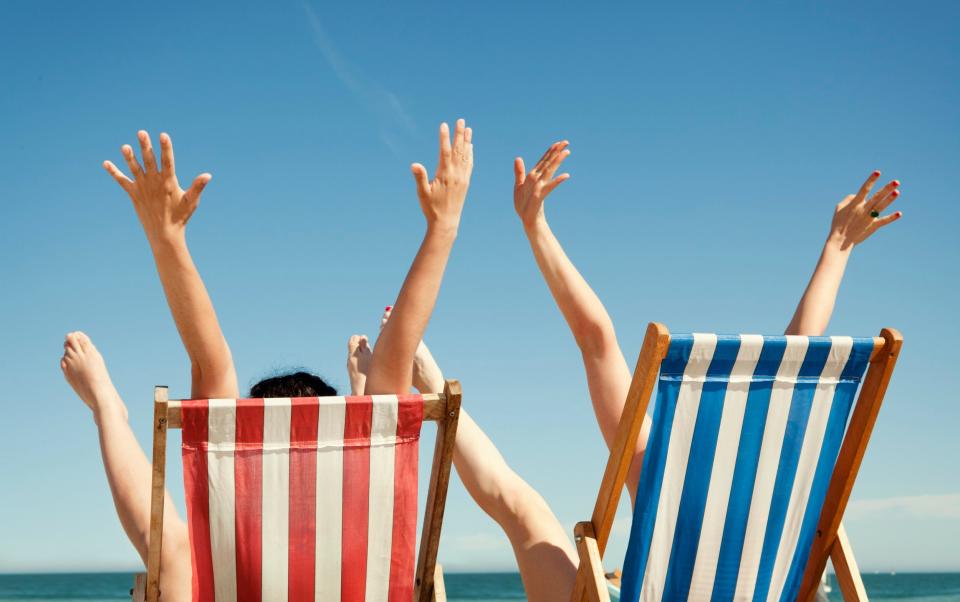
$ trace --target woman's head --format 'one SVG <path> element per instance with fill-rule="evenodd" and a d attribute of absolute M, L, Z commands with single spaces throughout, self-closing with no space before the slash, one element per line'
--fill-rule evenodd
<path fill-rule="evenodd" d="M 318 376 L 304 371 L 298 371 L 266 378 L 251 387 L 249 397 L 254 398 L 281 398 L 337 396 L 337 391 Z"/>

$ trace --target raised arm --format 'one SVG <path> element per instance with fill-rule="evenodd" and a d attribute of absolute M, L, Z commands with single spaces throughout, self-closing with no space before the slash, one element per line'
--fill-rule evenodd
<path fill-rule="evenodd" d="M 875 171 L 866 180 L 856 195 L 847 195 L 836 207 L 828 236 L 814 272 L 785 334 L 815 336 L 823 335 L 829 323 L 846 266 L 853 249 L 882 227 L 899 219 L 903 214 L 899 211 L 881 217 L 882 212 L 899 196 L 899 181 L 893 180 L 871 196 L 866 198 L 881 175 L 879 171 Z"/>
<path fill-rule="evenodd" d="M 522 157 L 515 160 L 515 177 L 514 202 L 538 266 L 581 351 L 595 413 L 604 438 L 608 445 L 612 444 L 630 383 L 631 374 L 618 343 L 612 322 L 600 300 L 566 255 L 550 228 L 545 217 L 543 203 L 550 192 L 571 176 L 565 173 L 555 176 L 561 164 L 569 155 L 568 142 L 562 141 L 552 145 L 532 169 L 527 174 Z"/>
<path fill-rule="evenodd" d="M 434 180 L 430 180 L 422 164 L 413 164 L 412 171 L 416 182 L 419 201 L 427 223 L 426 234 L 404 282 L 393 309 L 392 317 L 383 329 L 376 344 L 365 389 L 367 394 L 408 393 L 411 386 L 411 368 L 418 345 L 422 339 L 434 307 L 450 252 L 457 235 L 462 210 L 469 185 L 473 166 L 472 131 L 462 119 L 457 121 L 452 145 L 448 126 L 444 123 L 440 128 L 440 157 Z"/>
<path fill-rule="evenodd" d="M 143 162 L 141 167 L 130 145 L 124 145 L 121 150 L 133 177 L 129 178 L 109 161 L 104 161 L 104 167 L 130 196 L 151 248 L 169 307 L 191 362 L 192 386 L 191 396 L 195 398 L 235 398 L 239 396 L 236 373 L 229 348 L 220 328 L 213 305 L 187 247 L 185 230 L 187 223 L 199 204 L 200 195 L 212 176 L 206 173 L 197 176 L 188 190 L 181 189 L 176 175 L 172 142 L 166 133 L 160 135 L 162 172 L 159 168 L 148 132 L 140 131 L 138 136 Z"/>

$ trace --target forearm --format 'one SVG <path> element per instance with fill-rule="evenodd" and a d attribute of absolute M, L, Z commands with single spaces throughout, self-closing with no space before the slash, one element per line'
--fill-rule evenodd
<path fill-rule="evenodd" d="M 840 245 L 828 239 L 819 258 L 816 268 L 791 320 L 785 334 L 794 335 L 819 336 L 824 334 L 828 326 L 852 247 L 842 249 Z"/>
<path fill-rule="evenodd" d="M 384 327 L 376 344 L 366 385 L 366 394 L 407 393 L 411 385 L 411 369 L 417 347 L 422 339 L 436 302 L 446 265 L 456 237 L 456 228 L 430 226 L 404 282 L 391 314 L 391 318 Z"/>
<path fill-rule="evenodd" d="M 611 320 L 600 300 L 567 256 L 545 220 L 540 220 L 524 228 L 538 266 L 557 304 L 576 340 L 578 345 L 584 353 L 601 353 L 604 349 L 616 344 L 615 333 Z"/>
<path fill-rule="evenodd" d="M 184 237 L 171 237 L 160 241 L 151 241 L 155 262 L 168 304 L 192 366 L 192 396 L 196 398 L 234 398 L 239 396 L 236 375 L 230 351 L 219 325 L 212 302 L 187 247 Z"/>

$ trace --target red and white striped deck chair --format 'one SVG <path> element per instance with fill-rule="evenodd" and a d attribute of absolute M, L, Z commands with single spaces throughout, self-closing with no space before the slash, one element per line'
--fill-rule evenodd
<path fill-rule="evenodd" d="M 443 579 L 436 560 L 461 399 L 459 382 L 447 381 L 444 394 L 268 399 L 168 401 L 166 387 L 155 389 L 152 509 L 147 575 L 134 585 L 152 602 L 159 600 L 159 586 L 167 428 L 182 428 L 184 475 L 193 575 L 193 601 L 404 601 L 443 601 Z M 420 428 L 423 420 L 437 421 L 438 429 L 418 559 L 415 565 Z"/>

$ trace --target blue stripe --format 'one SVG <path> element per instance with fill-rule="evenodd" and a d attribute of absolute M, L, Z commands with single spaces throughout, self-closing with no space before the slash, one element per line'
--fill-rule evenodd
<path fill-rule="evenodd" d="M 856 339 L 835 391 L 824 439 L 801 528 L 796 549 L 793 556 L 781 598 L 785 602 L 797 599 L 809 556 L 810 551 L 831 477 L 843 438 L 855 394 L 873 350 L 873 339 Z"/>
<path fill-rule="evenodd" d="M 759 602 L 767 598 L 776 557 L 798 466 L 798 461 L 818 380 L 826 363 L 832 343 L 829 338 L 811 338 L 795 386 L 787 421 L 762 549 L 753 600 Z"/>
<path fill-rule="evenodd" d="M 664 589 L 664 598 L 668 600 L 687 600 L 702 527 L 704 513 L 712 472 L 727 385 L 740 348 L 741 341 L 739 336 L 723 336 L 718 338 L 716 347 L 701 394 L 684 481 Z"/>
<path fill-rule="evenodd" d="M 713 601 L 732 601 L 735 593 L 748 517 L 751 503 L 762 441 L 774 379 L 786 348 L 786 339 L 782 337 L 765 337 L 762 349 L 749 390 L 728 503 L 712 596 Z"/>
<path fill-rule="evenodd" d="M 651 433 L 649 439 L 637 492 L 635 508 L 624 566 L 620 600 L 627 602 L 638 602 L 649 553 L 664 473 L 667 453 L 677 399 L 682 383 L 682 375 L 688 362 L 693 343 L 692 335 L 676 335 L 671 338 L 671 343 L 662 364 Z"/>

